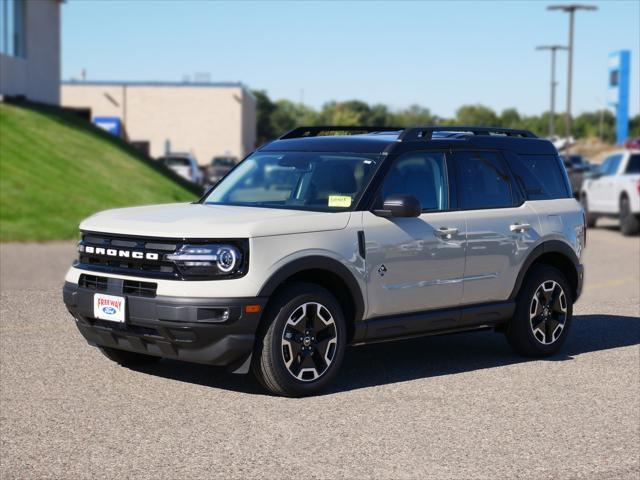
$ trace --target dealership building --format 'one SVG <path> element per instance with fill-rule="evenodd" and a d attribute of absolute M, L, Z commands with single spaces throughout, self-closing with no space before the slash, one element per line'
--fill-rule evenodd
<path fill-rule="evenodd" d="M 61 104 L 66 107 L 90 109 L 93 122 L 142 147 L 153 157 L 159 157 L 168 151 L 193 153 L 201 165 L 207 165 L 214 156 L 231 155 L 240 159 L 254 149 L 256 140 L 256 100 L 252 93 L 241 83 L 185 82 L 121 82 L 99 81 L 74 81 L 61 83 Z"/>
<path fill-rule="evenodd" d="M 51 0 L 28 1 L 24 0 L 0 0 L 0 96 L 5 97 L 22 97 L 35 102 L 58 105 L 60 97 L 60 16 L 61 0 Z"/>

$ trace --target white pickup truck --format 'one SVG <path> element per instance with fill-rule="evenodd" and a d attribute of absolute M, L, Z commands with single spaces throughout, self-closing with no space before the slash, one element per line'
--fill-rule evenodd
<path fill-rule="evenodd" d="M 640 150 L 622 150 L 614 153 L 607 157 L 598 170 L 585 179 L 581 191 L 581 202 L 586 213 L 588 227 L 594 227 L 598 217 L 615 217 L 620 219 L 620 227 L 623 235 L 632 235 L 640 232 Z"/>

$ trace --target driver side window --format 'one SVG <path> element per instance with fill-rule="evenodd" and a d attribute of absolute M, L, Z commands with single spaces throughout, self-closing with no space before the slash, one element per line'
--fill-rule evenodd
<path fill-rule="evenodd" d="M 446 166 L 445 154 L 440 152 L 418 152 L 405 155 L 396 160 L 390 171 L 388 172 L 383 184 L 380 202 L 389 196 L 394 194 L 413 195 L 419 200 L 423 211 L 439 211 L 448 209 L 448 194 L 446 178 Z"/>

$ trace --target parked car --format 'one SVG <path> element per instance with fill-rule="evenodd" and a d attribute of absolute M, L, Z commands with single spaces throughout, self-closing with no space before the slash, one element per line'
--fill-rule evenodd
<path fill-rule="evenodd" d="M 198 202 L 108 210 L 84 220 L 80 226 L 79 256 L 67 274 L 62 296 L 81 334 L 111 360 L 125 366 L 140 365 L 166 358 L 224 366 L 237 373 L 252 373 L 270 393 L 288 396 L 313 395 L 335 380 L 348 345 L 359 345 L 412 337 L 482 329 L 502 331 L 514 350 L 527 357 L 546 357 L 559 351 L 570 331 L 573 305 L 580 295 L 583 281 L 582 253 L 586 234 L 583 210 L 572 194 L 554 145 L 523 130 L 444 126 L 383 130 L 379 127 L 300 127 L 257 149 Z"/>
<path fill-rule="evenodd" d="M 624 145 L 626 149 L 631 149 L 640 150 L 640 136 L 632 138 L 631 138 L 627 140 L 626 141 Z"/>
<path fill-rule="evenodd" d="M 228 173 L 238 162 L 237 157 L 233 156 L 216 156 L 211 160 L 210 164 L 207 169 L 207 179 L 210 184 L 214 185 Z"/>
<path fill-rule="evenodd" d="M 624 235 L 632 235 L 640 232 L 640 150 L 622 150 L 614 153 L 607 157 L 598 170 L 593 172 L 583 183 L 581 194 L 581 202 L 586 213 L 588 227 L 593 227 L 599 217 L 613 217 L 619 219 L 621 231 Z"/>
<path fill-rule="evenodd" d="M 591 170 L 591 166 L 589 162 L 585 160 L 583 156 L 579 155 L 560 155 L 567 172 L 572 188 L 573 196 L 578 200 L 585 174 Z"/>
<path fill-rule="evenodd" d="M 191 153 L 174 152 L 158 158 L 158 161 L 163 163 L 177 174 L 185 179 L 198 185 L 203 185 L 204 178 L 196 159 Z"/>

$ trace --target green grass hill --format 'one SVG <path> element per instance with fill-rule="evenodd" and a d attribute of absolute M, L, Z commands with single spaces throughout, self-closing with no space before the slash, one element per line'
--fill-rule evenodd
<path fill-rule="evenodd" d="M 74 115 L 55 108 L 28 104 L 17 106 L 0 102 L 0 241 L 41 241 L 77 238 L 79 221 L 91 214 L 107 208 L 168 202 L 192 201 L 197 197 L 196 188 L 179 179 L 170 171 L 139 153 L 127 144 Z"/>

